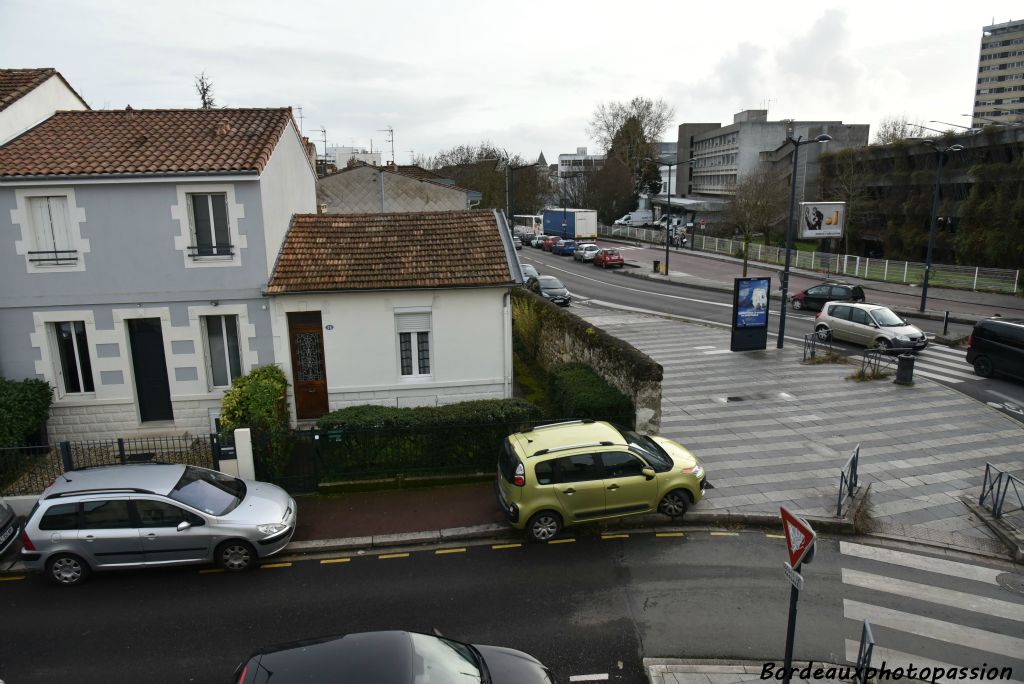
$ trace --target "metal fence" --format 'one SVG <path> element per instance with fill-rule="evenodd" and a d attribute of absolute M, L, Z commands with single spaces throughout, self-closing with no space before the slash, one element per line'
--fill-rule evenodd
<path fill-rule="evenodd" d="M 37 495 L 63 473 L 77 469 L 106 465 L 152 462 L 182 463 L 215 469 L 219 468 L 221 445 L 217 435 L 129 438 L 83 441 L 64 441 L 54 445 L 17 447 L 0 449 L 0 495 Z"/>
<path fill-rule="evenodd" d="M 863 622 L 861 639 L 859 645 L 857 658 L 855 666 L 855 681 L 858 684 L 867 684 L 869 677 L 873 652 L 875 641 L 869 621 L 865 619 Z"/>
<path fill-rule="evenodd" d="M 816 333 L 809 333 L 804 335 L 803 356 L 803 361 L 806 362 L 808 358 L 815 358 L 819 352 L 829 354 L 835 351 L 832 342 L 831 334 L 824 335 L 824 337 Z"/>
<path fill-rule="evenodd" d="M 859 484 L 858 477 L 859 455 L 860 443 L 854 449 L 850 457 L 840 472 L 840 480 L 836 512 L 836 517 L 843 517 L 842 508 L 845 501 L 849 498 L 853 497 Z"/>
<path fill-rule="evenodd" d="M 924 263 L 863 257 L 855 255 L 825 253 L 791 250 L 791 268 L 821 272 L 826 275 L 847 276 L 879 281 L 912 284 L 923 283 L 925 267 Z M 937 264 L 933 264 L 929 278 L 930 286 L 1016 294 L 1020 285 L 1020 270 Z M 644 228 L 607 226 L 601 225 L 598 231 L 600 236 L 615 239 L 631 239 L 657 246 L 665 243 L 665 230 Z M 690 249 L 742 257 L 743 241 L 713 237 L 698 234 L 691 237 Z M 784 265 L 786 249 L 752 242 L 749 257 L 751 261 L 779 265 Z"/>
<path fill-rule="evenodd" d="M 1024 510 L 1024 481 L 1012 474 L 998 469 L 990 463 L 986 463 L 982 489 L 979 499 L 979 505 L 986 506 L 991 510 L 993 517 L 998 519 L 1007 514 Z M 1013 498 L 1008 496 L 1012 490 Z M 1009 499 L 1009 508 L 1007 508 L 1007 499 Z"/>

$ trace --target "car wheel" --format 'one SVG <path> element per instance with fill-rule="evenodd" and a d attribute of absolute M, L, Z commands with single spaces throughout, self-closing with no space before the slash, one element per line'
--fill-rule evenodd
<path fill-rule="evenodd" d="M 881 351 L 888 352 L 892 350 L 893 346 L 892 342 L 885 338 L 880 338 L 875 341 L 875 347 Z"/>
<path fill-rule="evenodd" d="M 659 512 L 671 518 L 680 518 L 685 514 L 689 507 L 692 498 L 689 492 L 681 489 L 677 489 L 666 494 L 661 501 L 658 507 Z"/>
<path fill-rule="evenodd" d="M 832 339 L 832 332 L 826 325 L 820 325 L 815 330 L 818 340 L 824 342 L 830 342 Z"/>
<path fill-rule="evenodd" d="M 994 367 L 992 361 L 986 356 L 979 356 L 974 359 L 973 365 L 975 374 L 981 377 L 988 378 L 994 374 Z"/>
<path fill-rule="evenodd" d="M 49 559 L 46 564 L 46 572 L 49 579 L 58 585 L 67 586 L 74 586 L 79 584 L 87 578 L 90 572 L 89 565 L 79 557 L 71 554 L 57 554 Z"/>
<path fill-rule="evenodd" d="M 527 525 L 527 532 L 531 541 L 542 543 L 547 542 L 555 538 L 562 528 L 562 521 L 560 516 L 556 513 L 552 511 L 541 511 L 531 517 Z"/>
<path fill-rule="evenodd" d="M 231 540 L 218 545 L 215 558 L 218 565 L 227 571 L 238 572 L 244 571 L 254 566 L 257 558 L 254 548 L 247 542 L 240 540 Z"/>
<path fill-rule="evenodd" d="M 793 309 L 798 311 L 804 309 L 803 301 L 799 299 L 792 299 L 791 304 Z"/>

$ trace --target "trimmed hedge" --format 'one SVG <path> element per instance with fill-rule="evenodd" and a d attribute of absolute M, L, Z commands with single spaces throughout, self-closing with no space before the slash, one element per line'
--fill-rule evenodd
<path fill-rule="evenodd" d="M 551 374 L 552 386 L 552 398 L 558 407 L 560 416 L 569 419 L 578 419 L 589 418 L 597 420 L 605 420 L 634 427 L 635 419 L 635 409 L 630 399 L 621 392 L 610 385 L 589 366 L 581 363 L 572 363 L 555 368 Z"/>
<path fill-rule="evenodd" d="M 543 419 L 539 408 L 521 399 L 471 401 L 439 406 L 401 408 L 373 405 L 359 405 L 337 410 L 319 419 L 318 427 L 328 433 L 319 440 L 318 461 L 322 480 L 393 476 L 400 474 L 426 474 L 487 471 L 493 469 L 503 440 L 510 434 L 527 428 Z"/>
<path fill-rule="evenodd" d="M 0 448 L 23 446 L 31 438 L 41 430 L 48 416 L 53 398 L 53 388 L 45 381 L 38 379 L 29 379 L 18 381 L 0 378 Z"/>
<path fill-rule="evenodd" d="M 253 433 L 253 448 L 261 450 L 257 477 L 273 478 L 281 474 L 289 458 L 289 440 L 290 418 L 287 400 L 287 380 L 282 370 L 276 364 L 255 368 L 247 374 L 235 379 L 223 397 L 220 415 L 221 434 L 223 438 L 230 441 L 233 431 L 239 428 L 250 428 Z"/>

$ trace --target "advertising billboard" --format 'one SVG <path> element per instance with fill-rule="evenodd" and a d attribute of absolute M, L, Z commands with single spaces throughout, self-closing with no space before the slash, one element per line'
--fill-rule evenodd
<path fill-rule="evenodd" d="M 842 237 L 845 223 L 845 202 L 801 202 L 800 207 L 799 226 L 800 224 L 799 237 L 803 239 Z"/>
<path fill-rule="evenodd" d="M 769 278 L 735 278 L 734 283 L 734 291 L 732 329 L 730 350 L 738 351 L 764 350 L 767 345 L 768 314 L 770 297 L 770 286 L 771 282 Z"/>

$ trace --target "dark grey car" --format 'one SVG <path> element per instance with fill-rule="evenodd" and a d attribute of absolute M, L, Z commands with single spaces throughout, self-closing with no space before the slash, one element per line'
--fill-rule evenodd
<path fill-rule="evenodd" d="M 542 296 L 546 299 L 561 306 L 569 306 L 572 298 L 570 294 L 561 281 L 554 277 L 542 275 L 537 277 L 531 277 L 527 282 L 527 288 L 531 291 Z"/>
<path fill-rule="evenodd" d="M 12 508 L 3 502 L 0 502 L 0 559 L 15 549 L 15 543 L 18 537 L 19 527 L 17 518 Z"/>

